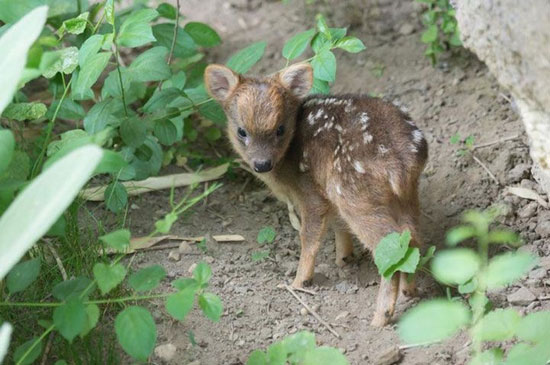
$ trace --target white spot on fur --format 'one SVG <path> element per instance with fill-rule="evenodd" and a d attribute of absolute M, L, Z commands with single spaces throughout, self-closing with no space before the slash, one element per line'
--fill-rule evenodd
<path fill-rule="evenodd" d="M 335 128 L 339 133 L 343 133 L 343 127 L 341 125 L 337 124 L 336 123 Z"/>
<path fill-rule="evenodd" d="M 370 143 L 371 141 L 372 143 L 373 137 L 370 133 L 366 132 L 364 133 L 363 134 L 363 142 L 366 144 Z"/>
<path fill-rule="evenodd" d="M 336 186 L 336 190 L 339 195 L 343 195 L 341 188 L 341 187 L 338 183 Z"/>
<path fill-rule="evenodd" d="M 401 192 L 398 179 L 395 175 L 390 173 L 389 175 L 389 179 L 391 187 L 394 192 L 397 196 L 400 196 Z"/>
<path fill-rule="evenodd" d="M 410 148 L 411 152 L 416 153 L 418 152 L 418 149 L 416 145 L 414 144 L 410 144 Z"/>
<path fill-rule="evenodd" d="M 424 137 L 423 134 L 420 130 L 417 129 L 412 132 L 413 140 L 414 143 L 418 144 L 422 141 Z"/>
<path fill-rule="evenodd" d="M 355 169 L 358 173 L 364 174 L 366 172 L 361 162 L 356 160 L 356 161 L 353 162 L 353 165 Z"/>
<path fill-rule="evenodd" d="M 417 128 L 416 127 L 416 124 L 411 120 L 405 120 L 405 122 L 413 127 Z"/>
<path fill-rule="evenodd" d="M 359 121 L 363 126 L 368 125 L 369 119 L 368 113 L 364 112 L 359 115 Z"/>
<path fill-rule="evenodd" d="M 302 162 L 299 163 L 299 168 L 301 172 L 305 172 L 307 169 L 306 165 Z"/>
<path fill-rule="evenodd" d="M 341 147 L 341 146 L 342 145 L 338 144 L 334 151 L 334 155 L 335 157 L 338 153 Z"/>
<path fill-rule="evenodd" d="M 380 154 L 385 154 L 389 151 L 387 147 L 382 144 L 381 143 L 378 147 L 378 150 Z"/>

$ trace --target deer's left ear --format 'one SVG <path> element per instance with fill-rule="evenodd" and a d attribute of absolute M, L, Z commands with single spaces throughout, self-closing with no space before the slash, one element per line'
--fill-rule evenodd
<path fill-rule="evenodd" d="M 313 84 L 313 69 L 309 63 L 302 63 L 293 65 L 292 65 L 279 72 L 278 75 L 279 80 L 283 86 L 290 90 L 294 95 L 301 98 L 307 96 Z"/>

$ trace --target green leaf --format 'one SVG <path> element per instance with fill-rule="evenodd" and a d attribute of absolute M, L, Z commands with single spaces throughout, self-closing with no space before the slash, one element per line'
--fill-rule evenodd
<path fill-rule="evenodd" d="M 184 29 L 198 45 L 205 47 L 212 47 L 217 45 L 221 43 L 221 39 L 215 30 L 206 24 L 198 22 L 190 22 L 185 25 Z"/>
<path fill-rule="evenodd" d="M 449 232 L 448 230 L 446 237 L 446 241 L 447 245 L 451 246 L 455 246 L 459 243 L 467 239 L 474 237 L 476 234 L 476 230 L 471 226 L 460 226 L 452 228 Z"/>
<path fill-rule="evenodd" d="M 286 365 L 287 351 L 283 342 L 278 342 L 269 346 L 267 350 L 267 358 L 270 365 Z"/>
<path fill-rule="evenodd" d="M 335 46 L 338 48 L 342 49 L 347 52 L 352 53 L 357 53 L 362 51 L 366 48 L 361 40 L 355 37 L 349 36 L 341 39 L 337 42 Z"/>
<path fill-rule="evenodd" d="M 513 309 L 497 309 L 490 312 L 481 318 L 474 328 L 473 333 L 474 337 L 481 341 L 501 341 L 509 339 L 513 337 L 520 322 L 521 318 L 517 311 Z"/>
<path fill-rule="evenodd" d="M 230 57 L 226 64 L 227 66 L 237 73 L 242 74 L 246 73 L 253 66 L 261 59 L 264 53 L 266 45 L 266 42 L 262 41 L 260 42 L 254 43 L 247 47 L 237 52 L 237 53 Z"/>
<path fill-rule="evenodd" d="M 61 334 L 65 338 L 71 343 L 76 336 L 84 330 L 87 320 L 87 316 L 85 306 L 80 298 L 72 297 L 63 304 L 55 309 L 53 315 L 53 321 L 56 328 Z"/>
<path fill-rule="evenodd" d="M 62 23 L 62 26 L 58 29 L 57 33 L 61 38 L 66 31 L 71 34 L 76 34 L 74 35 L 82 34 L 85 30 L 88 23 L 89 12 L 84 12 L 77 17 L 66 20 Z"/>
<path fill-rule="evenodd" d="M 33 363 L 39 357 L 42 352 L 42 342 L 36 337 L 35 337 L 27 341 L 15 349 L 13 356 L 14 361 L 18 364 L 24 365 L 28 365 Z M 37 346 L 34 347 L 30 353 L 26 356 L 23 361 L 22 358 L 36 341 L 39 341 Z"/>
<path fill-rule="evenodd" d="M 76 102 L 70 99 L 65 99 L 62 103 L 59 109 L 57 116 L 58 119 L 61 119 L 78 121 L 83 119 L 85 115 L 85 112 L 82 106 Z M 53 115 L 60 101 L 56 100 L 57 101 L 52 102 L 46 115 L 47 118 L 51 120 L 53 119 Z"/>
<path fill-rule="evenodd" d="M 86 321 L 84 327 L 80 333 L 79 334 L 80 337 L 83 338 L 94 328 L 95 328 L 97 324 L 99 319 L 100 313 L 99 307 L 95 304 L 89 304 L 85 307 L 86 317 Z"/>
<path fill-rule="evenodd" d="M 404 258 L 407 251 L 410 238 L 410 232 L 406 231 L 403 236 L 396 232 L 389 234 L 383 238 L 381 240 L 376 247 L 375 254 L 375 263 L 381 276 L 384 275 L 390 268 Z"/>
<path fill-rule="evenodd" d="M 123 348 L 129 355 L 138 360 L 146 361 L 153 351 L 157 337 L 157 330 L 153 319 L 149 311 L 143 307 L 135 306 L 130 306 L 120 313 L 115 320 L 115 330 L 118 340 Z"/>
<path fill-rule="evenodd" d="M 173 87 L 164 87 L 166 83 L 163 84 L 163 89 L 155 92 L 143 107 L 144 112 L 148 113 L 152 113 L 159 110 L 166 109 L 171 102 L 182 95 L 181 91 L 177 88 Z"/>
<path fill-rule="evenodd" d="M 213 142 L 220 139 L 222 137 L 222 133 L 220 129 L 214 126 L 212 127 L 207 128 L 204 134 L 205 137 L 208 141 Z"/>
<path fill-rule="evenodd" d="M 166 275 L 166 271 L 162 266 L 158 265 L 154 265 L 141 269 L 130 276 L 128 282 L 130 286 L 136 291 L 147 291 L 155 289 L 160 283 Z"/>
<path fill-rule="evenodd" d="M 470 313 L 467 307 L 460 302 L 437 299 L 421 303 L 404 314 L 398 324 L 398 332 L 401 338 L 405 343 L 412 344 L 418 344 L 439 341 L 449 337 L 456 333 L 459 329 L 468 324 L 470 317 Z"/>
<path fill-rule="evenodd" d="M 109 60 L 111 57 L 111 52 L 102 52 L 89 57 L 84 64 L 80 66 L 80 70 L 77 78 L 75 82 L 72 86 L 72 95 L 75 100 L 83 100 L 93 98 L 94 95 L 91 88 L 96 82 L 107 65 Z"/>
<path fill-rule="evenodd" d="M 13 119 L 19 121 L 30 120 L 34 120 L 42 118 L 47 112 L 47 108 L 45 104 L 37 102 L 32 102 L 28 103 L 15 103 L 9 104 L 7 108 L 3 112 L 2 116 L 9 119 Z"/>
<path fill-rule="evenodd" d="M 55 286 L 52 290 L 52 295 L 57 299 L 61 301 L 65 301 L 71 298 L 78 297 L 85 297 L 92 293 L 95 287 L 92 285 L 92 280 L 86 277 L 81 276 L 74 279 L 67 280 L 60 283 Z"/>
<path fill-rule="evenodd" d="M 105 203 L 108 209 L 115 213 L 119 212 L 126 207 L 128 201 L 128 197 L 126 189 L 121 183 L 117 181 L 112 181 L 107 187 L 104 193 Z"/>
<path fill-rule="evenodd" d="M 178 139 L 178 131 L 176 126 L 171 120 L 167 119 L 163 119 L 155 122 L 154 127 L 154 135 L 158 138 L 159 142 L 166 146 L 169 146 L 175 143 Z"/>
<path fill-rule="evenodd" d="M 432 246 L 434 245 L 430 246 L 424 255 L 420 258 L 419 267 L 424 267 L 434 256 L 434 254 L 436 250 L 436 246 Z"/>
<path fill-rule="evenodd" d="M 170 78 L 171 74 L 170 68 L 166 61 L 169 50 L 164 47 L 160 46 L 158 47 L 154 47 L 140 54 L 132 63 L 128 69 L 132 74 L 132 79 L 135 81 L 145 82 L 152 81 L 161 81 Z"/>
<path fill-rule="evenodd" d="M 321 346 L 305 353 L 304 359 L 301 364 L 306 365 L 348 365 L 349 363 L 346 358 L 338 349 L 325 346 Z"/>
<path fill-rule="evenodd" d="M 189 287 L 176 293 L 172 294 L 167 298 L 166 303 L 166 309 L 169 314 L 173 317 L 178 320 L 183 321 L 192 308 L 194 300 L 196 288 L 192 287 Z"/>
<path fill-rule="evenodd" d="M 172 282 L 171 285 L 175 288 L 181 291 L 186 289 L 192 286 L 196 291 L 199 287 L 199 283 L 193 278 L 181 278 Z"/>
<path fill-rule="evenodd" d="M 503 355 L 503 351 L 498 348 L 494 348 L 487 350 L 476 355 L 472 359 L 469 365 L 502 365 Z"/>
<path fill-rule="evenodd" d="M 404 257 L 392 268 L 393 272 L 388 273 L 388 272 L 384 273 L 386 277 L 391 277 L 395 271 L 398 271 L 406 273 L 415 273 L 417 267 L 420 260 L 420 252 L 418 248 L 414 247 L 409 247 Z"/>
<path fill-rule="evenodd" d="M 193 271 L 193 275 L 195 279 L 199 284 L 202 288 L 203 287 L 207 284 L 211 277 L 212 273 L 210 266 L 204 262 L 200 262 Z"/>
<path fill-rule="evenodd" d="M 23 291 L 36 280 L 39 274 L 40 270 L 40 259 L 38 258 L 33 259 L 21 262 L 13 267 L 9 273 L 6 282 L 9 293 L 12 294 Z"/>
<path fill-rule="evenodd" d="M 288 336 L 282 341 L 287 352 L 290 355 L 288 359 L 290 363 L 300 363 L 303 359 L 305 354 L 309 351 L 315 349 L 315 336 L 313 333 L 306 331 L 302 331 L 295 334 Z"/>
<path fill-rule="evenodd" d="M 535 343 L 539 343 L 548 340 L 548 330 L 550 327 L 550 311 L 539 311 L 528 315 L 521 319 L 516 331 L 516 335 L 518 339 Z"/>
<path fill-rule="evenodd" d="M 506 360 L 503 365 L 546 365 L 550 357 L 550 341 L 546 340 L 545 342 L 532 346 L 524 343 L 520 343 L 511 348 L 509 352 Z"/>
<path fill-rule="evenodd" d="M 431 265 L 433 276 L 439 281 L 446 284 L 464 284 L 474 276 L 478 272 L 480 265 L 480 260 L 478 255 L 472 250 L 464 248 L 457 249 L 447 250 L 438 253 L 434 258 Z"/>
<path fill-rule="evenodd" d="M 310 94 L 329 94 L 330 92 L 330 87 L 328 82 L 323 80 L 320 80 L 316 78 L 314 78 L 312 90 L 311 90 Z"/>
<path fill-rule="evenodd" d="M 114 25 L 115 23 L 115 13 L 114 0 L 106 0 L 105 7 L 105 9 L 106 19 L 109 24 Z"/>
<path fill-rule="evenodd" d="M 267 359 L 267 355 L 263 351 L 259 350 L 254 350 L 250 355 L 246 363 L 246 365 L 266 365 L 270 364 Z"/>
<path fill-rule="evenodd" d="M 336 73 L 336 59 L 333 53 L 329 50 L 323 50 L 314 57 L 311 62 L 312 66 L 314 69 L 314 76 L 315 78 L 329 82 L 334 82 Z"/>
<path fill-rule="evenodd" d="M 456 27 L 454 32 L 450 39 L 449 38 L 449 43 L 450 45 L 455 47 L 459 47 L 463 45 L 460 35 L 460 31 L 458 27 Z"/>
<path fill-rule="evenodd" d="M 488 289 L 492 289 L 508 285 L 518 280 L 524 276 L 533 268 L 537 261 L 535 257 L 526 252 L 516 251 L 518 252 L 510 252 L 493 257 L 490 261 L 487 269 L 485 278 Z"/>
<path fill-rule="evenodd" d="M 460 142 L 460 135 L 457 133 L 452 136 L 451 135 L 450 142 L 452 144 L 458 144 L 456 143 Z"/>
<path fill-rule="evenodd" d="M 260 245 L 267 243 L 272 243 L 276 237 L 276 233 L 274 229 L 271 227 L 264 227 L 258 232 L 257 241 Z"/>
<path fill-rule="evenodd" d="M 119 229 L 109 233 L 99 237 L 99 238 L 106 246 L 116 250 L 120 252 L 124 252 L 128 247 L 130 243 L 131 234 L 128 229 Z"/>
<path fill-rule="evenodd" d="M 58 73 L 70 74 L 75 70 L 78 64 L 78 48 L 74 47 L 70 47 L 59 50 L 47 52 L 44 53 L 41 59 L 40 68 L 44 77 L 48 78 L 52 78 Z"/>
<path fill-rule="evenodd" d="M 140 147 L 144 142 L 147 134 L 146 129 L 146 125 L 143 121 L 136 117 L 137 118 L 128 118 L 122 121 L 120 128 L 120 134 L 122 139 L 128 146 L 135 147 Z"/>
<path fill-rule="evenodd" d="M 251 255 L 251 259 L 255 262 L 262 261 L 266 259 L 270 255 L 270 251 L 268 250 L 264 250 L 262 251 L 257 251 L 252 253 Z"/>
<path fill-rule="evenodd" d="M 211 101 L 206 103 L 199 106 L 199 113 L 204 117 L 221 126 L 224 126 L 226 122 L 226 116 L 222 108 L 218 102 L 214 101 Z"/>
<path fill-rule="evenodd" d="M 468 294 L 474 292 L 478 285 L 477 281 L 475 277 L 462 284 L 459 284 L 458 288 L 458 292 L 461 294 Z"/>
<path fill-rule="evenodd" d="M 437 25 L 433 24 L 435 25 L 430 25 L 427 30 L 423 33 L 421 37 L 421 41 L 424 43 L 431 43 L 436 41 L 438 36 L 438 29 Z"/>
<path fill-rule="evenodd" d="M 5 107 L 11 102 L 13 95 L 16 90 L 26 63 L 28 50 L 40 34 L 47 18 L 47 7 L 41 6 L 32 10 L 26 7 L 16 16 L 12 16 L 10 20 L 6 15 L 6 8 L 12 6 L 17 7 L 21 5 L 19 1 L 16 2 L 8 0 L 1 3 L 0 10 L 0 18 L 6 23 L 13 23 L 21 16 L 26 15 L 2 34 L 0 38 L 0 49 L 5 50 L 9 50 L 9 52 L 4 52 L 0 60 L 0 86 L 0 113 L 2 113 Z M 9 266 L 6 266 L 4 270 L 9 270 Z"/>
<path fill-rule="evenodd" d="M 174 51 L 174 56 L 180 58 L 186 58 L 195 55 L 197 51 L 197 46 L 189 34 L 182 28 L 178 26 L 178 29 Z M 153 45 L 162 46 L 170 50 L 173 39 L 174 31 L 174 25 L 167 23 L 153 25 L 153 33 L 157 41 Z"/>
<path fill-rule="evenodd" d="M 93 273 L 102 294 L 105 295 L 122 282 L 125 277 L 127 272 L 125 267 L 119 263 L 112 265 L 101 263 L 96 263 L 93 268 Z"/>
<path fill-rule="evenodd" d="M 24 254 L 59 218 L 68 207 L 83 186 L 88 180 L 102 156 L 101 149 L 95 146 L 86 146 L 72 152 L 58 161 L 42 173 L 29 185 L 18 196 L 0 218 L 0 263 L 0 280 L 7 272 Z"/>
<path fill-rule="evenodd" d="M 324 17 L 322 14 L 318 14 L 316 17 L 317 22 L 317 26 L 318 30 L 330 40 L 332 38 L 332 34 L 331 33 Z"/>
<path fill-rule="evenodd" d="M 8 130 L 0 130 L 0 176 L 2 176 L 4 172 L 8 169 L 12 160 L 14 154 L 15 144 L 15 139 L 12 132 Z"/>
<path fill-rule="evenodd" d="M 491 243 L 504 244 L 508 244 L 517 245 L 521 243 L 521 240 L 518 234 L 514 232 L 505 230 L 494 230 L 489 232 L 488 237 L 488 241 Z"/>
<path fill-rule="evenodd" d="M 215 322 L 219 321 L 220 318 L 223 311 L 223 306 L 221 301 L 219 297 L 212 293 L 204 293 L 199 296 L 198 300 L 199 306 L 203 312 L 206 317 Z"/>
<path fill-rule="evenodd" d="M 148 43 L 156 41 L 156 39 L 153 35 L 152 29 L 149 23 L 159 15 L 154 9 L 144 9 L 132 12 L 124 21 L 120 27 L 117 37 L 117 42 L 120 46 L 132 48 L 142 46 Z"/>
<path fill-rule="evenodd" d="M 168 3 L 160 3 L 156 9 L 159 14 L 159 16 L 163 17 L 167 19 L 175 20 L 177 17 L 177 9 L 172 5 Z"/>
<path fill-rule="evenodd" d="M 81 46 L 79 52 L 78 59 L 78 63 L 81 68 L 92 56 L 96 55 L 99 50 L 100 50 L 104 40 L 104 36 L 102 35 L 96 34 L 89 37 Z"/>
<path fill-rule="evenodd" d="M 104 154 L 102 159 L 100 163 L 95 170 L 95 174 L 100 174 L 109 173 L 114 175 L 118 174 L 121 170 L 128 166 L 127 162 L 123 157 L 121 153 L 110 150 L 104 150 Z"/>
<path fill-rule="evenodd" d="M 155 227 L 158 232 L 165 234 L 169 232 L 174 222 L 177 220 L 178 216 L 174 213 L 168 213 L 164 218 L 155 222 Z"/>
<path fill-rule="evenodd" d="M 315 29 L 309 29 L 309 30 L 299 33 L 295 35 L 285 43 L 282 52 L 283 57 L 289 60 L 295 59 L 301 55 L 306 49 L 311 40 L 316 33 Z"/>
<path fill-rule="evenodd" d="M 100 102 L 93 105 L 84 118 L 83 123 L 85 131 L 92 135 L 97 133 L 103 130 L 109 126 L 118 126 L 120 123 L 119 119 L 115 116 L 118 111 L 122 111 L 123 107 L 122 103 L 119 100 L 109 99 Z"/>

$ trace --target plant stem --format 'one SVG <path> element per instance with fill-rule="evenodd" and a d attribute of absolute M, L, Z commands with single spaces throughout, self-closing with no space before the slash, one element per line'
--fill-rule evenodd
<path fill-rule="evenodd" d="M 35 177 L 42 166 L 43 159 L 50 141 L 52 132 L 60 109 L 63 102 L 66 97 L 68 91 L 73 80 L 72 77 L 67 84 L 56 108 L 52 118 L 48 125 L 45 139 L 42 147 L 38 157 L 35 163 L 31 172 L 30 181 Z"/>
<path fill-rule="evenodd" d="M 120 68 L 119 55 L 118 46 L 115 40 L 113 40 L 113 41 L 115 48 L 115 57 L 117 66 L 117 70 L 119 81 L 121 92 L 122 100 L 124 108 L 125 116 L 128 117 L 128 113 L 125 96 L 125 92 L 123 84 L 122 76 Z"/>
<path fill-rule="evenodd" d="M 125 297 L 112 299 L 105 299 L 101 300 L 89 301 L 84 302 L 84 304 L 101 304 L 122 303 L 128 301 L 144 300 L 162 298 L 166 297 L 174 293 L 161 293 L 163 294 L 150 295 Z"/>
<path fill-rule="evenodd" d="M 15 365 L 19 365 L 23 363 L 23 362 L 37 345 L 51 332 L 52 332 L 55 327 L 56 326 L 52 324 L 49 328 L 45 330 L 42 334 L 29 348 L 23 355 Z"/>
<path fill-rule="evenodd" d="M 177 10 L 174 28 L 173 38 L 170 50 L 169 56 L 167 61 L 168 65 L 170 65 L 173 55 L 176 43 L 178 33 L 180 14 L 180 0 L 176 0 L 176 4 Z"/>

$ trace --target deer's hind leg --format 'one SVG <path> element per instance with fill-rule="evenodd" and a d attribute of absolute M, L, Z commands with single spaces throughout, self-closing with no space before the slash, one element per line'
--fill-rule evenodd
<path fill-rule="evenodd" d="M 335 243 L 336 259 L 335 261 L 337 266 L 342 267 L 347 263 L 343 260 L 353 254 L 353 237 L 351 233 L 347 228 L 337 224 L 334 224 L 333 228 L 335 235 Z"/>

